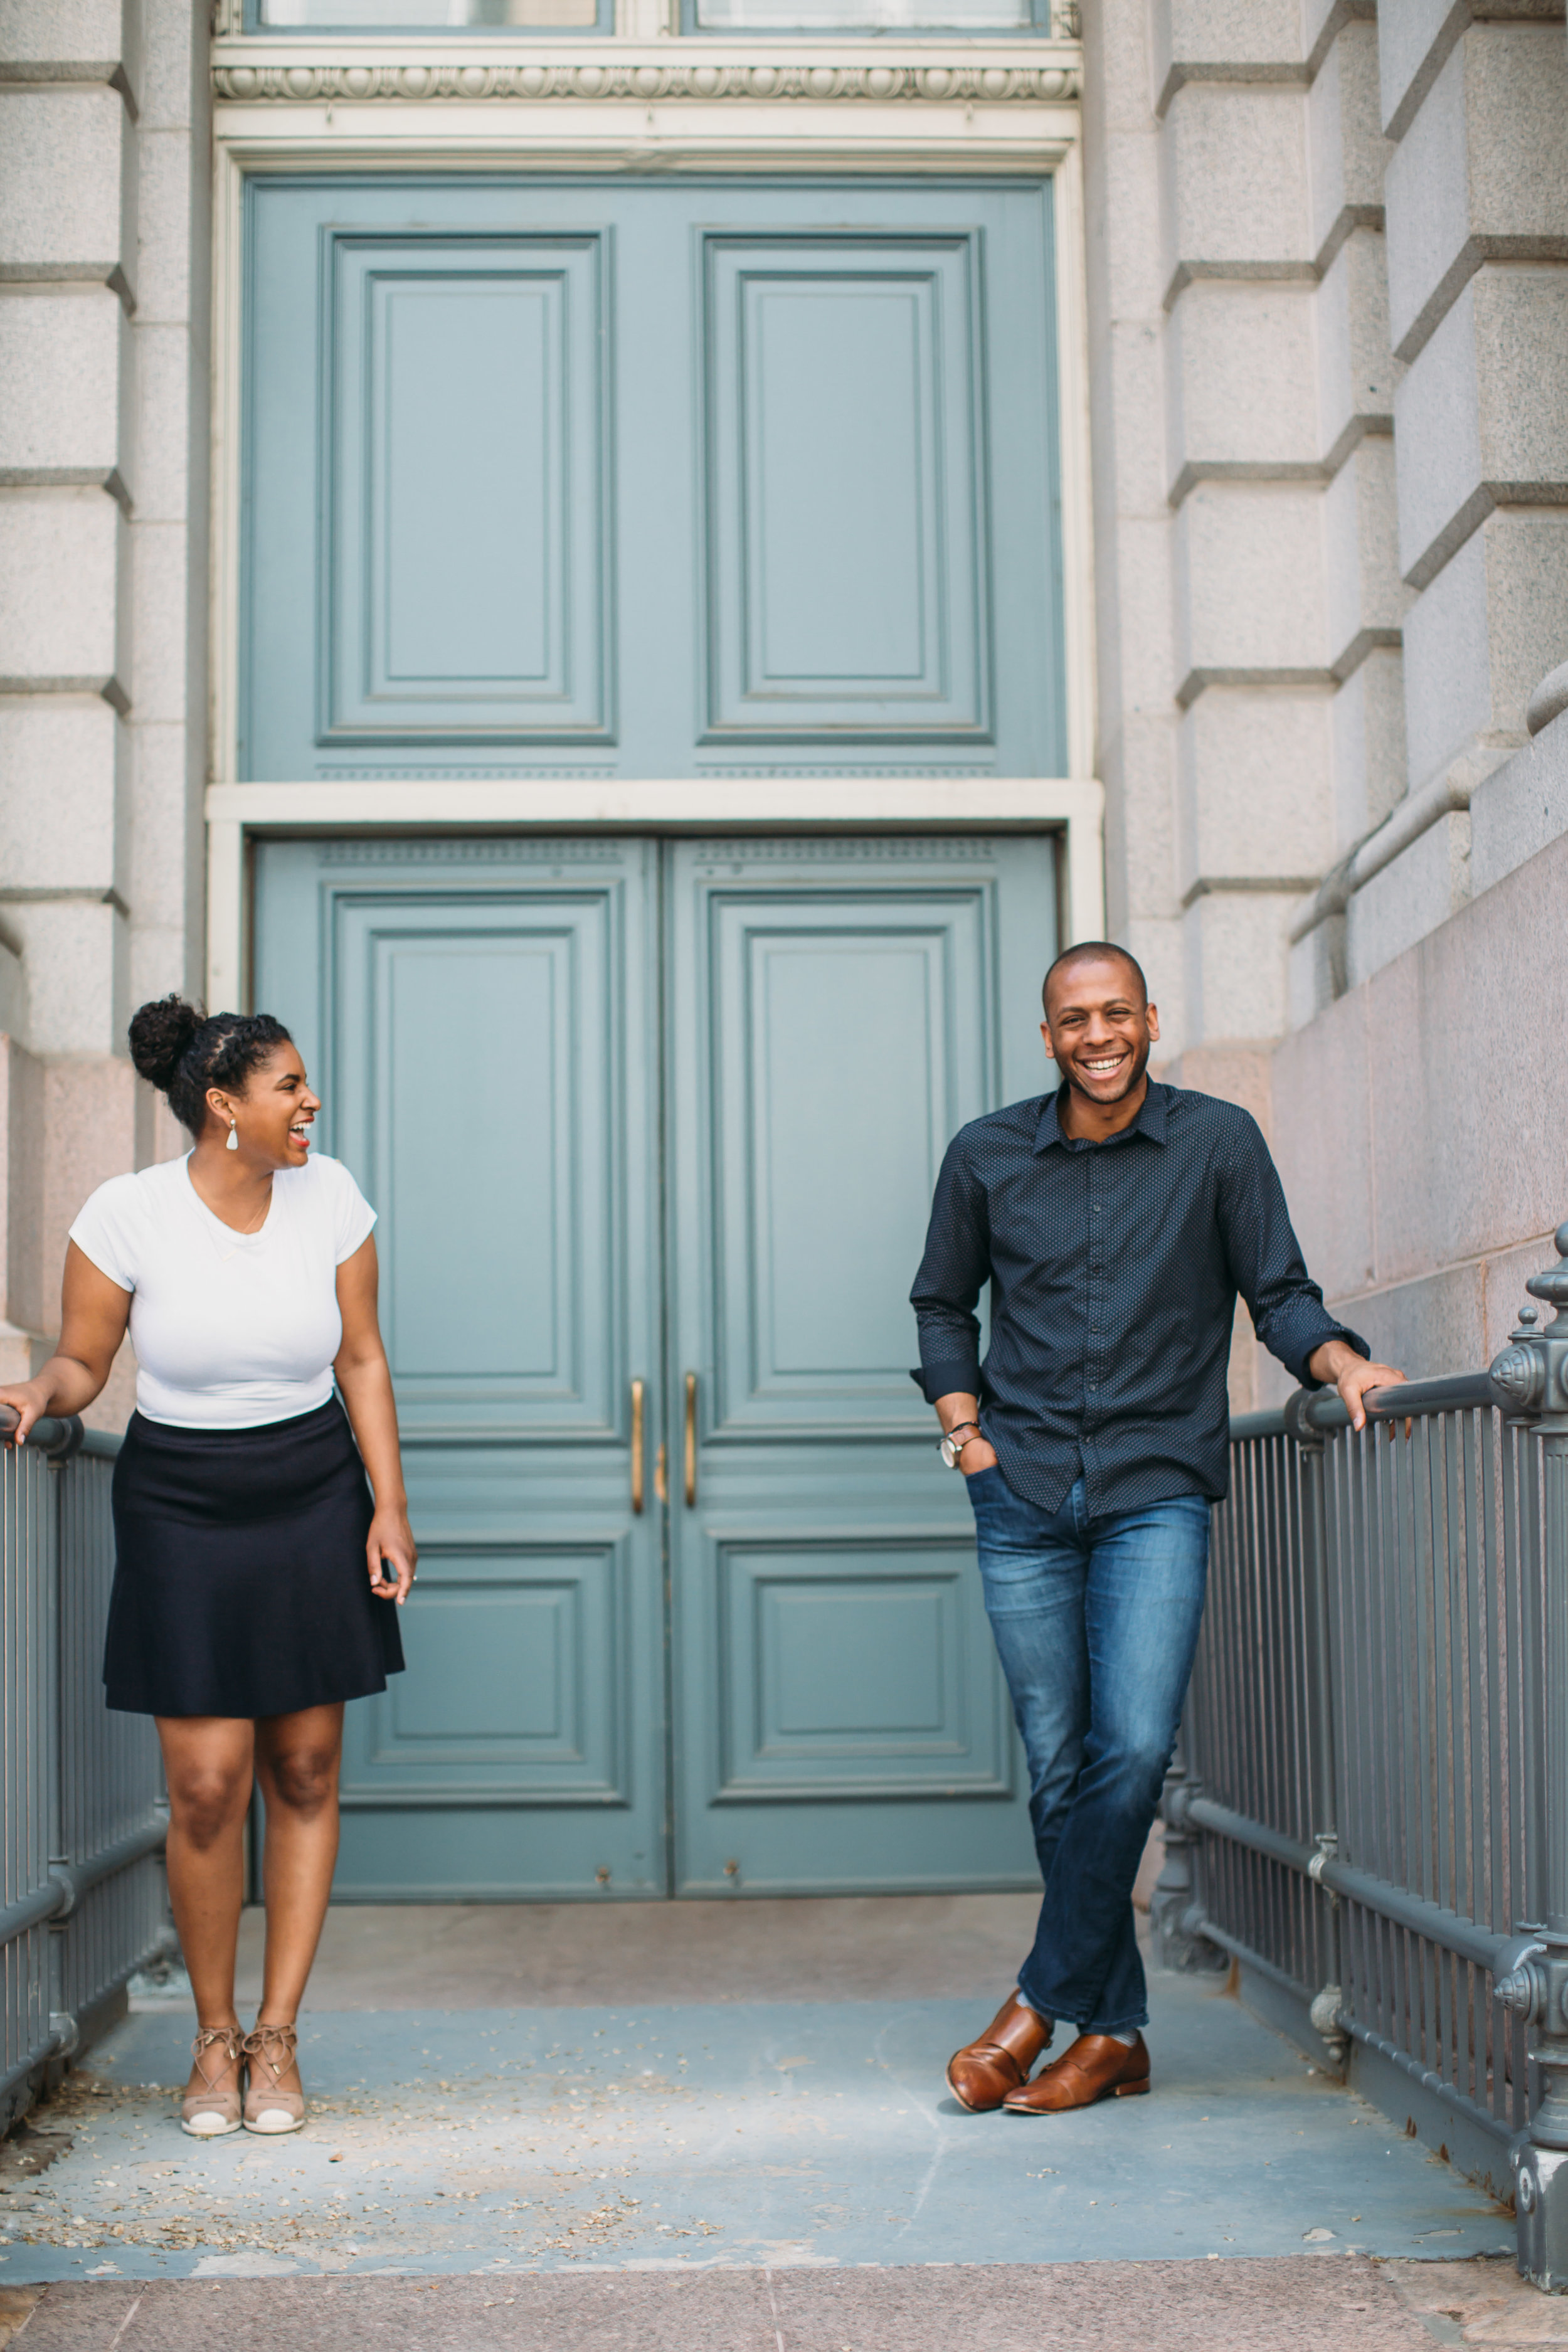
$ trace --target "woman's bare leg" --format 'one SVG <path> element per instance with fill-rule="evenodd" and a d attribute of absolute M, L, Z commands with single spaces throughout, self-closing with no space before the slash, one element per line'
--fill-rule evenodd
<path fill-rule="evenodd" d="M 338 1790 L 343 1711 L 342 1703 L 261 1719 L 257 1722 L 257 1774 L 267 1807 L 263 1874 L 267 1917 L 265 1971 L 258 2022 L 293 2024 L 312 1964 L 331 1891 L 339 1840 Z"/>
<path fill-rule="evenodd" d="M 170 1800 L 167 1871 L 170 1897 L 201 2028 L 225 2028 L 237 2023 L 235 2003 L 236 1949 L 244 1887 L 244 1831 L 251 1796 L 254 1765 L 254 1728 L 249 1719 L 216 1717 L 156 1717 Z M 193 2069 L 191 2088 L 200 2088 L 200 2077 Z"/>

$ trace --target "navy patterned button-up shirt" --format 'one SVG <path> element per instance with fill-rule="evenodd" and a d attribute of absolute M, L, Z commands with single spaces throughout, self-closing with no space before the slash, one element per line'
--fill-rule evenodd
<path fill-rule="evenodd" d="M 1245 1297 L 1259 1339 L 1302 1385 L 1311 1385 L 1307 1360 L 1323 1341 L 1340 1338 L 1365 1358 L 1367 1344 L 1327 1313 L 1292 1230 L 1279 1178 L 1257 1122 L 1234 1104 L 1152 1081 L 1135 1122 L 1098 1144 L 1062 1134 L 1054 1094 L 1013 1105 L 967 1124 L 949 1146 L 938 1179 L 925 1253 L 912 1292 L 922 1366 L 913 1376 L 930 1401 L 955 1391 L 978 1394 L 984 1429 L 1015 1492 L 1054 1512 L 1082 1472 L 1091 1513 L 1119 1512 L 1185 1493 L 1222 1500 L 1228 1487 L 1227 1371 L 1236 1297 Z M 991 1283 L 991 1340 L 982 1365 L 975 1305 Z"/>

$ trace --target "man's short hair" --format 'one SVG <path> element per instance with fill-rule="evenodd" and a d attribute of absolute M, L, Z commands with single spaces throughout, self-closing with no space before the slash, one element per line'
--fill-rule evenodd
<path fill-rule="evenodd" d="M 1076 942 L 1058 956 L 1047 972 L 1042 987 L 1042 1004 L 1048 1017 L 1048 990 L 1051 978 L 1063 970 L 1085 962 L 1112 959 L 1121 961 L 1132 974 L 1146 1007 L 1149 1001 L 1147 982 L 1142 967 L 1129 950 L 1115 943 L 1104 940 Z"/>

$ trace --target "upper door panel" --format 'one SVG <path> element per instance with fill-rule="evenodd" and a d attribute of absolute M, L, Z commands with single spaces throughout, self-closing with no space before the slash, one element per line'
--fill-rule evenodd
<path fill-rule="evenodd" d="M 322 747 L 603 738 L 609 731 L 607 637 L 609 571 L 605 478 L 608 451 L 602 395 L 605 258 L 603 238 L 336 237 L 322 249 L 331 271 L 322 384 L 330 410 L 317 737 Z"/>
<path fill-rule="evenodd" d="M 1058 774 L 1065 769 L 1049 184 L 702 184 L 333 177 L 251 184 L 240 775 L 257 779 L 816 772 Z"/>
<path fill-rule="evenodd" d="M 901 1433 L 926 1423 L 910 1381 L 910 1276 L 948 1136 L 984 1105 L 984 1056 L 989 1013 L 981 980 L 991 948 L 990 878 L 918 890 L 846 889 L 841 875 L 815 890 L 796 874 L 773 895 L 758 885 L 752 869 L 742 890 L 715 886 L 708 898 L 705 951 L 713 1194 L 714 1434 Z M 1049 845 L 1026 845 L 1048 871 Z"/>
<path fill-rule="evenodd" d="M 975 396 L 982 375 L 979 232 L 949 239 L 760 236 L 705 238 L 707 528 L 708 730 L 711 738 L 830 740 L 842 736 L 984 740 L 989 725 L 989 594 L 983 458 Z"/>

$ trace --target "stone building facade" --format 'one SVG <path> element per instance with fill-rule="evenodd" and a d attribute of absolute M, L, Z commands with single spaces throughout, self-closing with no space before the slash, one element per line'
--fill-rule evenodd
<path fill-rule="evenodd" d="M 232 345 L 245 279 L 247 177 L 287 167 L 738 173 L 769 165 L 931 184 L 943 173 L 1054 177 L 1067 761 L 1059 776 L 718 781 L 462 787 L 437 822 L 464 826 L 1044 828 L 1059 834 L 1065 928 L 1125 939 L 1148 965 L 1175 1078 L 1246 1100 L 1269 1129 L 1312 1265 L 1343 1313 L 1415 1372 L 1476 1363 L 1498 1344 L 1568 1199 L 1551 1146 L 1566 1081 L 1556 1039 L 1568 977 L 1559 891 L 1568 874 L 1568 695 L 1542 685 L 1568 657 L 1568 50 L 1558 0 L 1088 0 L 1044 25 L 694 30 L 658 0 L 622 0 L 614 26 L 478 31 L 264 28 L 187 0 L 0 0 L 0 1108 L 9 1203 L 0 1236 L 0 1364 L 16 1375 L 50 1336 L 65 1228 L 94 1182 L 179 1147 L 124 1059 L 127 1012 L 171 987 L 235 1003 L 246 996 L 247 844 L 297 825 L 406 833 L 437 823 L 412 782 L 251 781 L 235 753 L 238 447 L 249 427 Z M 1241 1337 L 1237 1399 L 1277 1392 Z"/>
<path fill-rule="evenodd" d="M 1500 1344 L 1568 1199 L 1551 1162 L 1557 1077 L 1523 1034 L 1551 1034 L 1563 1002 L 1564 965 L 1553 900 L 1568 812 L 1568 722 L 1556 721 L 1562 691 L 1531 698 L 1568 652 L 1568 141 L 1562 12 L 1546 0 L 1493 6 L 1244 0 L 1240 5 L 1086 10 L 1085 110 L 1101 773 L 1107 785 L 1110 921 L 1156 973 L 1181 1077 L 1247 1100 L 1269 1126 L 1310 1264 L 1380 1352 L 1423 1373 L 1480 1362 Z"/>

